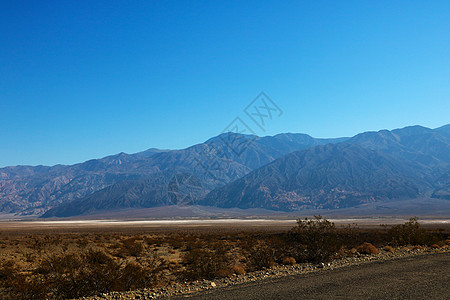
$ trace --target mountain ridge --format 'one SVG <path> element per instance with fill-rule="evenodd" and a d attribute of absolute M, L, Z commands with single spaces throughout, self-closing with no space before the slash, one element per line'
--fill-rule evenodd
<path fill-rule="evenodd" d="M 68 202 L 78 200 L 125 180 L 132 185 L 140 180 L 156 175 L 167 177 L 166 182 L 179 173 L 191 172 L 201 179 L 206 191 L 210 191 L 216 187 L 221 186 L 291 151 L 308 147 L 315 143 L 315 139 L 311 137 L 308 142 L 299 141 L 290 143 L 281 142 L 272 137 L 250 139 L 244 135 L 237 135 L 239 141 L 246 141 L 244 151 L 236 152 L 240 145 L 235 139 L 224 139 L 225 136 L 232 137 L 236 134 L 222 134 L 203 143 L 191 146 L 185 149 L 175 150 L 167 150 L 151 149 L 134 154 L 121 153 L 68 166 L 58 165 L 51 167 L 40 166 L 36 167 L 25 166 L 0 168 L 0 211 L 7 212 L 19 212 L 23 214 L 42 214 L 53 207 Z M 215 164 L 221 170 L 214 170 L 210 164 Z M 163 185 L 159 194 L 167 194 Z M 327 139 L 320 139 L 319 143 L 324 143 Z"/>
<path fill-rule="evenodd" d="M 260 208 L 284 210 L 315 209 L 333 209 L 358 205 L 377 201 L 382 199 L 386 200 L 415 198 L 423 195 L 422 191 L 431 185 L 407 174 L 411 171 L 388 156 L 355 144 L 340 143 L 313 147 L 306 150 L 297 151 L 286 155 L 265 166 L 254 171 L 226 186 L 215 190 L 208 194 L 206 198 L 199 202 L 200 205 L 209 205 L 227 208 L 233 207 L 244 208 Z"/>
<path fill-rule="evenodd" d="M 446 200 L 448 190 L 446 176 L 450 160 L 449 154 L 450 137 L 445 133 L 450 125 L 445 125 L 435 129 L 418 126 L 410 126 L 400 129 L 366 132 L 347 138 L 318 139 L 302 133 L 285 133 L 263 137 L 226 133 L 209 139 L 203 143 L 177 150 L 161 150 L 152 148 L 133 154 L 120 153 L 73 165 L 37 166 L 15 166 L 0 168 L 0 211 L 34 215 L 50 215 L 60 207 L 74 207 L 82 202 L 80 214 L 107 207 L 111 209 L 147 207 L 178 204 L 187 205 L 196 203 L 209 193 L 226 185 L 290 153 L 324 145 L 345 143 L 357 145 L 370 150 L 375 151 L 407 166 L 411 173 L 415 173 L 421 181 L 431 185 L 429 194 Z M 189 197 L 178 197 L 183 191 L 177 180 L 185 181 L 187 177 L 197 182 Z M 189 187 L 190 183 L 187 181 L 182 184 Z M 69 213 L 70 209 L 60 208 Z"/>

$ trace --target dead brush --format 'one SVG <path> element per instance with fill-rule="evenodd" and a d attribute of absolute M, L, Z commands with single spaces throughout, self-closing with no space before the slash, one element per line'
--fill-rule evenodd
<path fill-rule="evenodd" d="M 265 241 L 256 241 L 254 245 L 248 250 L 248 257 L 247 264 L 251 270 L 259 270 L 273 267 L 275 264 L 275 249 Z"/>
<path fill-rule="evenodd" d="M 335 224 L 323 218 L 320 216 L 314 216 L 314 219 L 297 219 L 297 226 L 292 229 L 289 234 L 291 240 L 298 245 L 296 258 L 301 261 L 318 262 L 322 262 L 330 260 L 333 255 L 339 251 L 343 245 L 343 242 L 338 230 L 336 229 Z"/>
<path fill-rule="evenodd" d="M 393 253 L 394 251 L 393 247 L 387 245 L 387 247 L 386 245 L 383 249 L 388 252 Z"/>
<path fill-rule="evenodd" d="M 220 245 L 216 245 L 213 249 L 209 248 L 196 248 L 184 253 L 182 260 L 185 268 L 181 275 L 184 278 L 189 280 L 204 279 L 210 279 L 232 275 L 231 271 L 229 271 L 229 267 L 230 259 L 227 254 L 227 249 Z"/>
<path fill-rule="evenodd" d="M 143 243 L 137 241 L 136 238 L 129 238 L 124 240 L 119 244 L 119 246 L 117 252 L 117 256 L 122 257 L 132 256 L 133 257 L 138 257 L 142 255 L 144 251 L 144 247 Z"/>
<path fill-rule="evenodd" d="M 47 281 L 41 276 L 31 277 L 24 273 L 20 272 L 13 261 L 9 261 L 0 265 L 0 289 L 4 292 L 0 296 L 1 299 L 15 299 L 19 300 L 26 299 L 46 299 L 49 292 L 49 286 Z M 7 297 L 3 298 L 3 297 L 6 293 Z"/>
<path fill-rule="evenodd" d="M 427 232 L 420 224 L 417 217 L 411 217 L 409 221 L 403 224 L 393 226 L 387 230 L 385 239 L 389 241 L 391 244 L 399 246 L 412 245 L 430 245 L 434 244 L 443 239 L 446 234 L 441 231 Z"/>
<path fill-rule="evenodd" d="M 53 254 L 43 258 L 42 263 L 29 274 L 17 271 L 12 263 L 2 265 L 0 269 L 0 282 L 2 289 L 7 290 L 12 299 L 70 299 L 83 297 L 111 291 L 123 291 L 140 288 L 151 287 L 157 282 L 162 271 L 165 267 L 164 262 L 154 254 L 143 259 L 138 259 L 134 262 L 119 262 L 102 251 L 90 249 L 80 254 L 73 253 Z"/>
<path fill-rule="evenodd" d="M 230 271 L 231 270 L 233 274 L 240 275 L 242 275 L 246 273 L 245 268 L 241 265 L 233 265 L 230 267 Z"/>
<path fill-rule="evenodd" d="M 377 254 L 378 252 L 377 248 L 370 243 L 366 242 L 363 243 L 363 244 L 357 247 L 357 251 L 362 254 L 372 255 L 373 254 Z"/>
<path fill-rule="evenodd" d="M 294 265 L 296 264 L 296 260 L 292 257 L 285 257 L 284 259 L 283 257 L 282 264 L 287 265 Z"/>

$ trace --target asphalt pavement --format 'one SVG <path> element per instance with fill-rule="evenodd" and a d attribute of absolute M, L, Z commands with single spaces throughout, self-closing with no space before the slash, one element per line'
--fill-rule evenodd
<path fill-rule="evenodd" d="M 273 299 L 450 299 L 450 252 L 438 254 L 417 256 L 354 266 L 350 266 L 332 270 L 323 270 L 319 272 L 298 275 L 269 280 L 263 280 L 230 287 L 220 288 L 180 297 L 172 297 L 171 299 L 187 298 L 192 299 L 241 299 L 245 300 L 258 299 L 268 300 Z"/>

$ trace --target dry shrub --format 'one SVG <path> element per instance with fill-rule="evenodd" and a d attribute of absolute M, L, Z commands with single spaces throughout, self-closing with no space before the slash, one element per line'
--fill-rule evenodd
<path fill-rule="evenodd" d="M 385 246 L 383 249 L 388 252 L 393 253 L 394 251 L 393 247 L 389 246 Z"/>
<path fill-rule="evenodd" d="M 77 246 L 81 249 L 85 249 L 89 243 L 89 240 L 85 238 L 81 238 L 76 241 Z"/>
<path fill-rule="evenodd" d="M 184 237 L 178 234 L 174 235 L 173 234 L 168 237 L 166 237 L 166 243 L 170 245 L 173 249 L 179 249 L 183 247 L 185 243 L 185 240 L 190 238 L 190 236 Z"/>
<path fill-rule="evenodd" d="M 415 251 L 413 250 L 420 250 L 424 248 L 421 246 L 413 246 L 411 250 Z"/>
<path fill-rule="evenodd" d="M 443 238 L 445 233 L 441 231 L 429 232 L 422 228 L 419 222 L 417 217 L 411 217 L 409 221 L 403 224 L 392 226 L 387 232 L 386 240 L 395 245 L 430 245 L 434 244 Z"/>
<path fill-rule="evenodd" d="M 290 238 L 298 244 L 297 260 L 315 262 L 321 262 L 330 260 L 331 256 L 338 252 L 343 245 L 343 243 L 338 231 L 335 226 L 335 224 L 323 218 L 320 216 L 314 216 L 314 219 L 305 218 L 305 220 L 297 219 L 297 226 L 290 231 Z"/>
<path fill-rule="evenodd" d="M 292 257 L 284 257 L 282 261 L 282 264 L 287 265 L 292 265 L 296 264 L 296 260 Z"/>
<path fill-rule="evenodd" d="M 69 299 L 90 296 L 111 291 L 122 291 L 153 286 L 163 266 L 162 261 L 155 256 L 140 260 L 135 263 L 120 264 L 104 252 L 95 250 L 89 250 L 81 254 L 65 253 L 46 256 L 32 274 L 25 275 L 17 272 L 9 265 L 0 269 L 0 277 L 9 277 L 6 281 L 2 280 L 2 286 L 8 290 L 10 294 L 15 296 L 11 299 Z"/>
<path fill-rule="evenodd" d="M 253 270 L 259 270 L 273 267 L 275 264 L 275 260 L 274 258 L 275 252 L 274 248 L 264 241 L 257 241 L 253 247 L 249 249 L 248 258 L 248 266 Z"/>
<path fill-rule="evenodd" d="M 219 247 L 214 250 L 210 249 L 199 248 L 193 249 L 187 252 L 183 256 L 183 262 L 186 266 L 182 274 L 184 278 L 189 280 L 204 279 L 212 279 L 218 277 L 222 277 L 230 275 L 227 271 L 227 267 L 229 262 L 229 258 L 227 257 L 225 247 Z"/>
<path fill-rule="evenodd" d="M 435 249 L 439 249 L 442 247 L 437 244 L 434 244 L 430 246 L 432 247 L 430 248 Z"/>
<path fill-rule="evenodd" d="M 118 251 L 118 255 L 121 257 L 131 256 L 136 257 L 140 257 L 144 250 L 144 248 L 143 244 L 137 241 L 136 242 L 136 238 L 130 238 L 122 241 L 120 247 Z"/>
<path fill-rule="evenodd" d="M 13 261 L 9 261 L 1 264 L 0 267 L 0 288 L 2 288 L 4 293 L 6 293 L 7 297 L 1 299 L 15 299 L 19 300 L 24 299 L 46 299 L 49 292 L 49 287 L 47 282 L 41 277 L 36 277 L 32 279 L 28 276 L 24 274 L 19 272 Z"/>
<path fill-rule="evenodd" d="M 0 266 L 0 282 L 2 282 L 6 281 L 14 276 L 17 272 L 17 270 L 13 261 L 5 261 L 7 262 L 3 262 Z"/>
<path fill-rule="evenodd" d="M 365 242 L 357 248 L 358 252 L 362 254 L 377 254 L 378 252 L 377 248 L 370 243 Z"/>
<path fill-rule="evenodd" d="M 132 290 L 140 288 L 149 287 L 151 286 L 151 282 L 155 279 L 148 275 L 148 270 L 144 269 L 143 265 L 136 263 L 128 263 L 119 273 L 115 281 L 114 290 Z"/>
<path fill-rule="evenodd" d="M 335 258 L 337 258 L 338 259 L 347 257 L 347 255 L 348 249 L 345 247 L 341 247 L 341 250 L 340 248 L 338 252 L 335 256 Z"/>
<path fill-rule="evenodd" d="M 238 275 L 242 275 L 246 273 L 246 272 L 243 266 L 239 265 L 232 265 L 234 266 L 230 266 L 232 267 L 230 268 L 233 273 L 234 274 Z"/>
<path fill-rule="evenodd" d="M 352 248 L 352 249 L 346 251 L 346 255 L 349 257 L 353 257 L 353 256 L 357 255 L 358 252 L 356 248 Z"/>
<path fill-rule="evenodd" d="M 446 246 L 446 245 L 445 241 L 440 241 L 435 244 L 439 245 L 442 249 L 442 247 Z"/>
<path fill-rule="evenodd" d="M 223 277 L 229 277 L 233 275 L 235 273 L 230 269 L 232 268 L 225 268 L 223 269 L 219 269 L 216 274 L 216 277 L 220 278 Z"/>
<path fill-rule="evenodd" d="M 169 260 L 167 263 L 170 265 L 174 266 L 178 266 L 179 264 L 177 260 L 173 259 Z"/>

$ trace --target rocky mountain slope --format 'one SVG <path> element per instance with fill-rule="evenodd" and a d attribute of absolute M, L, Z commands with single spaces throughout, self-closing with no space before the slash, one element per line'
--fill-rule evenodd
<path fill-rule="evenodd" d="M 163 204 L 184 203 L 200 198 L 214 188 L 222 186 L 279 157 L 293 151 L 331 142 L 338 142 L 346 139 L 315 139 L 305 134 L 288 134 L 261 138 L 253 136 L 226 133 L 211 139 L 204 143 L 181 150 L 164 150 L 152 149 L 131 155 L 123 153 L 70 166 L 59 165 L 51 167 L 41 166 L 22 166 L 0 168 L 0 212 L 27 214 L 41 214 L 58 205 L 87 198 L 84 202 L 98 201 L 92 207 L 121 207 L 125 205 L 150 207 Z M 189 198 L 179 191 L 169 186 L 174 186 L 173 181 L 187 174 L 198 182 L 194 192 Z M 101 199 L 121 199 L 116 202 L 112 200 L 105 202 Z M 184 181 L 184 186 L 190 183 Z"/>
<path fill-rule="evenodd" d="M 290 133 L 264 137 L 228 133 L 222 134 L 207 141 L 182 150 L 162 150 L 152 149 L 131 155 L 123 153 L 70 166 L 37 167 L 23 166 L 0 168 L 0 211 L 24 214 L 43 214 L 47 216 L 67 216 L 125 208 L 144 208 L 177 204 L 185 205 L 198 204 L 226 207 L 256 207 L 287 210 L 310 208 L 327 208 L 348 207 L 367 202 L 423 197 L 448 198 L 449 188 L 450 142 L 449 125 L 432 130 L 418 125 L 400 129 L 361 133 L 351 138 L 331 139 L 316 139 L 304 134 L 294 134 Z"/>
<path fill-rule="evenodd" d="M 307 150 L 289 154 L 273 162 L 222 188 L 214 190 L 202 200 L 200 204 L 224 207 L 238 207 L 242 208 L 257 207 L 286 210 L 333 208 L 349 207 L 376 201 L 386 201 L 427 197 L 442 199 L 449 199 L 450 189 L 450 142 L 447 125 L 434 130 L 419 126 L 413 126 L 389 131 L 367 132 L 356 135 L 344 143 L 322 147 L 314 147 Z"/>
<path fill-rule="evenodd" d="M 223 187 L 212 191 L 199 204 L 223 207 L 254 208 L 258 207 L 279 210 L 322 209 L 331 209 L 347 207 L 383 200 L 404 199 L 416 198 L 423 195 L 431 188 L 431 184 L 421 179 L 410 167 L 395 160 L 389 156 L 376 151 L 367 149 L 355 144 L 340 143 L 323 146 L 318 146 L 289 154 Z"/>

